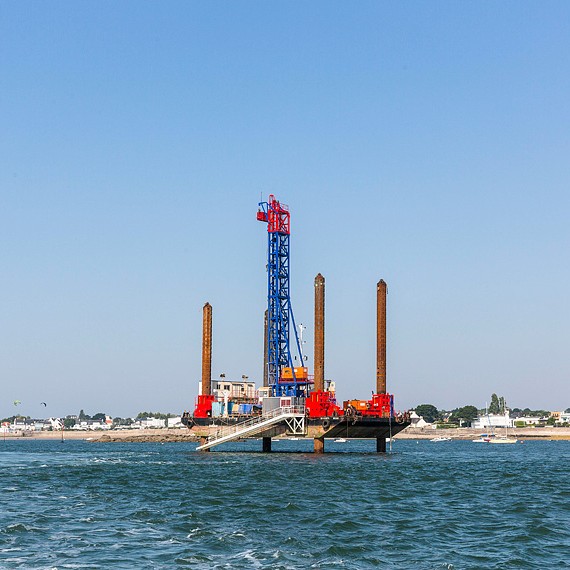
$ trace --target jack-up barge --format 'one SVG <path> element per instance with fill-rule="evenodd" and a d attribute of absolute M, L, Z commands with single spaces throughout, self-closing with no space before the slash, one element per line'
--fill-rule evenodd
<path fill-rule="evenodd" d="M 271 440 L 275 437 L 288 436 L 313 439 L 315 453 L 324 453 L 324 438 L 365 438 L 376 439 L 376 451 L 386 452 L 386 442 L 410 424 L 408 412 L 400 413 L 395 412 L 393 395 L 386 392 L 386 306 L 387 284 L 381 279 L 377 285 L 377 367 L 376 390 L 369 400 L 348 400 L 338 406 L 335 394 L 335 383 L 324 379 L 324 361 L 325 279 L 320 273 L 315 279 L 314 376 L 309 375 L 307 367 L 293 365 L 292 353 L 296 352 L 300 362 L 304 362 L 302 351 L 302 341 L 295 325 L 289 292 L 289 267 L 290 211 L 271 194 L 267 201 L 259 204 L 257 219 L 267 224 L 268 246 L 267 272 L 268 276 L 268 306 L 265 317 L 264 386 L 258 389 L 244 375 L 241 382 L 232 382 L 221 376 L 219 381 L 212 381 L 211 367 L 212 349 L 212 306 L 206 302 L 203 310 L 202 377 L 193 415 L 185 411 L 181 420 L 201 439 L 197 450 L 208 451 L 214 446 L 244 438 L 262 438 L 262 451 L 271 451 Z"/>

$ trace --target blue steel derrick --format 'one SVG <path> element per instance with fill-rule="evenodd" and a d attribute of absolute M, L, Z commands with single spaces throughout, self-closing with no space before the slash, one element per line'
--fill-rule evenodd
<path fill-rule="evenodd" d="M 267 202 L 260 202 L 256 219 L 267 223 L 268 237 L 268 258 L 267 263 L 268 285 L 268 336 L 266 349 L 267 353 L 268 381 L 273 396 L 306 396 L 309 382 L 307 374 L 302 374 L 299 378 L 293 364 L 290 340 L 290 326 L 293 326 L 296 348 L 301 366 L 303 365 L 301 350 L 291 305 L 289 280 L 290 254 L 290 215 L 288 207 L 276 200 L 275 196 L 270 195 Z"/>

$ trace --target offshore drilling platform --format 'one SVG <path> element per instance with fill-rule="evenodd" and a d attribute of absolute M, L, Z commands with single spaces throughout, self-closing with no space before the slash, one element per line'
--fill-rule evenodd
<path fill-rule="evenodd" d="M 387 285 L 382 279 L 377 283 L 377 363 L 376 390 L 368 401 L 356 399 L 344 401 L 341 406 L 337 403 L 335 382 L 325 379 L 325 278 L 319 273 L 315 279 L 314 361 L 314 375 L 309 375 L 302 352 L 302 340 L 298 334 L 291 305 L 289 273 L 290 261 L 289 249 L 291 221 L 289 208 L 270 195 L 267 201 L 259 203 L 257 219 L 267 225 L 268 247 L 267 270 L 267 308 L 264 321 L 264 363 L 263 386 L 258 388 L 244 376 L 241 382 L 227 381 L 223 375 L 216 381 L 212 380 L 211 360 L 212 356 L 212 306 L 207 302 L 203 309 L 202 359 L 202 377 L 193 415 L 186 412 L 181 420 L 201 439 L 197 450 L 207 451 L 220 444 L 247 438 L 261 438 L 263 451 L 270 452 L 272 438 L 283 436 L 313 439 L 315 453 L 324 453 L 325 438 L 375 438 L 377 452 L 386 452 L 386 441 L 409 425 L 409 413 L 395 413 L 393 395 L 386 392 L 386 307 Z"/>

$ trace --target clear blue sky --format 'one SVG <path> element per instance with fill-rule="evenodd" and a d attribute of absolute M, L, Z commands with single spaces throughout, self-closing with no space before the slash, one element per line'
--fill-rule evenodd
<path fill-rule="evenodd" d="M 296 320 L 307 325 L 308 353 L 312 358 L 313 278 L 319 271 L 327 278 L 326 376 L 336 380 L 340 399 L 368 396 L 375 385 L 375 284 L 381 277 L 388 282 L 388 385 L 400 409 L 427 402 L 446 408 L 469 404 L 482 406 L 495 391 L 511 405 L 562 409 L 570 406 L 570 263 L 570 4 L 566 2 L 113 2 L 52 2 L 4 1 L 0 8 L 0 389 L 0 416 L 12 415 L 16 398 L 21 413 L 33 415 L 106 412 L 114 416 L 153 410 L 177 412 L 192 408 L 200 373 L 202 304 L 209 300 L 214 311 L 214 376 L 261 378 L 266 244 L 265 227 L 254 219 L 260 195 L 274 192 L 292 211 L 292 291 Z"/>

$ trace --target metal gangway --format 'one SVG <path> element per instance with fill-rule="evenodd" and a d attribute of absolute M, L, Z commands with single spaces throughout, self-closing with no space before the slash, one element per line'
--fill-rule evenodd
<path fill-rule="evenodd" d="M 197 451 L 205 450 L 215 446 L 242 438 L 251 437 L 262 432 L 271 427 L 280 423 L 285 422 L 291 435 L 305 435 L 305 406 L 286 406 L 271 410 L 261 415 L 233 425 L 220 428 L 215 433 L 208 436 L 207 442 L 197 447 Z"/>

